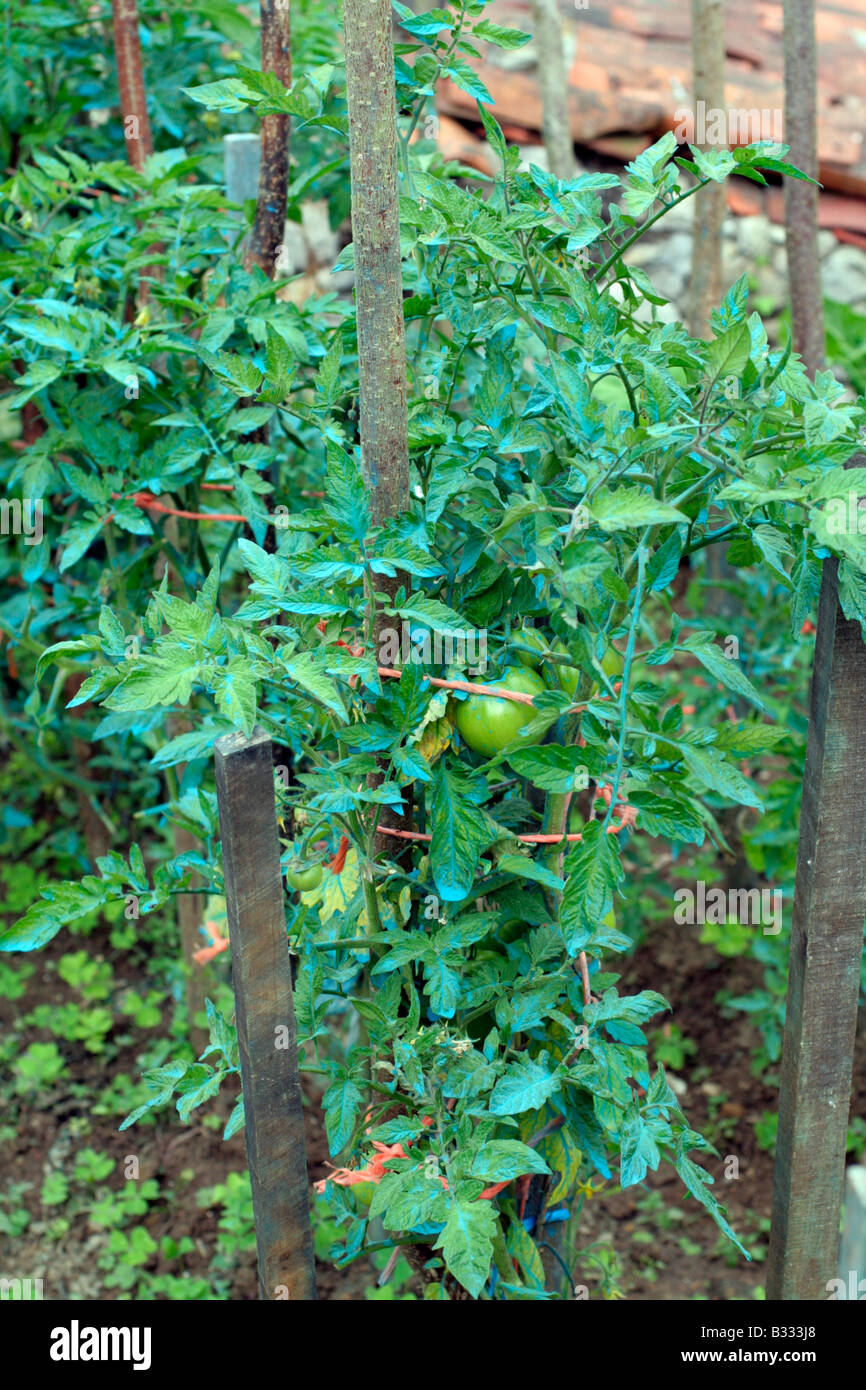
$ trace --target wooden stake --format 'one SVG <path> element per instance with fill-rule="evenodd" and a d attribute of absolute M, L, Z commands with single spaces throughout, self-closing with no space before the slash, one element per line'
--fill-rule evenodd
<path fill-rule="evenodd" d="M 288 187 L 290 119 L 288 115 L 272 114 L 261 117 L 261 156 L 257 208 L 251 236 L 244 260 L 246 269 L 258 266 L 270 279 L 274 279 L 277 260 L 284 238 Z M 290 10 L 289 0 L 260 0 L 262 72 L 274 74 L 286 89 L 291 85 Z"/>
<path fill-rule="evenodd" d="M 309 1211 L 309 1193 L 290 966 L 275 808 L 271 741 L 260 728 L 248 739 L 239 733 L 227 734 L 215 743 L 215 764 L 240 1062 L 245 1109 L 245 1129 L 256 1229 L 261 1299 L 316 1300 L 315 1271 Z"/>
<path fill-rule="evenodd" d="M 576 168 L 568 102 L 568 77 L 564 51 L 564 34 L 562 17 L 557 0 L 531 0 L 532 22 L 538 53 L 537 76 L 542 109 L 543 138 L 550 171 L 557 179 L 568 180 L 575 177 Z"/>
<path fill-rule="evenodd" d="M 784 179 L 787 265 L 792 307 L 792 334 L 795 347 L 812 373 L 822 367 L 825 353 L 825 337 L 817 239 L 818 225 L 818 186 L 800 180 Z M 784 0 L 784 78 L 785 82 L 784 139 L 790 148 L 789 160 L 812 178 L 817 178 L 817 52 L 815 22 L 815 0 Z"/>
<path fill-rule="evenodd" d="M 125 140 L 129 161 L 136 169 L 142 169 L 146 158 L 153 153 L 152 136 L 147 107 L 142 61 L 137 0 L 112 0 L 112 7 L 115 54 Z"/>
<path fill-rule="evenodd" d="M 826 1300 L 828 1282 L 836 1273 L 845 1152 L 866 907 L 866 742 L 863 718 L 863 694 L 866 689 L 866 651 L 859 623 L 844 619 L 837 598 L 836 559 L 825 561 L 820 600 L 796 875 L 767 1283 L 768 1300 Z"/>
<path fill-rule="evenodd" d="M 409 508 L 407 387 L 397 185 L 397 145 L 395 84 L 390 0 L 344 0 L 346 67 L 359 376 L 359 426 L 362 462 L 371 500 L 372 519 L 375 526 Z"/>
<path fill-rule="evenodd" d="M 343 0 L 351 177 L 352 231 L 354 255 L 359 385 L 359 428 L 362 465 L 373 525 L 377 526 L 409 509 L 409 468 L 406 364 L 398 203 L 396 101 L 390 0 Z M 409 829 L 411 824 L 411 787 L 405 791 L 403 813 L 383 805 L 378 824 L 384 829 Z M 393 597 L 400 584 L 408 588 L 407 577 L 399 572 L 394 577 L 377 576 L 376 589 Z M 394 623 L 379 607 L 373 626 L 373 646 L 381 653 L 381 632 Z M 395 850 L 381 833 L 375 839 L 375 852 L 386 856 Z M 375 787 L 384 780 L 387 759 L 380 759 L 382 770 L 368 775 L 368 784 Z"/>
<path fill-rule="evenodd" d="M 709 319 L 711 309 L 717 305 L 722 291 L 722 226 L 725 214 L 725 186 L 720 183 L 711 183 L 696 193 L 693 203 L 692 263 L 688 310 L 689 331 L 696 337 L 709 338 L 711 334 Z M 691 0 L 694 122 L 698 125 L 698 104 L 703 101 L 705 110 L 725 110 L 725 36 L 723 0 Z"/>
<path fill-rule="evenodd" d="M 866 678 L 866 651 L 859 623 L 843 618 L 838 599 L 836 558 L 823 562 L 797 861 L 766 1297 L 770 1300 L 824 1300 L 836 1272 L 846 1139 L 866 905 L 866 742 L 862 709 Z M 794 344 L 812 378 L 823 365 L 824 337 L 817 245 L 817 207 L 814 186 L 786 181 L 786 223 Z M 813 176 L 817 167 L 815 22 L 814 0 L 789 0 L 785 7 L 785 135 L 793 164 Z M 856 471 L 852 472 L 852 489 L 866 490 Z M 862 454 L 847 465 L 856 470 L 866 462 Z"/>

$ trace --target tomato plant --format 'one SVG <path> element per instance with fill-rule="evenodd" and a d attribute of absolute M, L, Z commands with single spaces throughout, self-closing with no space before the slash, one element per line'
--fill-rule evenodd
<path fill-rule="evenodd" d="M 669 1006 L 655 987 L 622 994 L 616 958 L 632 946 L 620 923 L 638 856 L 660 839 L 675 859 L 721 848 L 720 811 L 764 804 L 752 767 L 787 736 L 760 674 L 725 656 L 710 616 L 682 617 L 672 599 L 678 574 L 723 542 L 732 566 L 773 576 L 794 635 L 814 608 L 822 557 L 836 555 L 845 614 L 866 620 L 864 541 L 829 526 L 827 502 L 846 495 L 864 413 L 826 372 L 811 382 L 789 347 L 772 347 L 740 278 L 713 313 L 708 342 L 657 316 L 663 299 L 625 253 L 656 219 L 711 181 L 798 172 L 763 144 L 681 158 L 669 133 L 625 169 L 560 182 L 510 148 L 458 46 L 516 43 L 473 3 L 429 21 L 397 7 L 411 42 L 399 56 L 401 232 L 409 389 L 410 505 L 375 522 L 357 448 L 358 336 L 352 305 L 328 295 L 297 307 L 223 253 L 231 224 L 197 160 L 162 152 L 142 175 L 62 149 L 17 171 L 2 189 L 20 301 L 2 322 L 10 409 L 37 408 L 40 432 L 6 459 L 7 478 L 56 501 L 45 542 L 17 555 L 24 579 L 3 609 L 3 630 L 35 683 L 15 725 L 62 745 L 69 709 L 89 705 L 86 733 L 112 753 L 120 744 L 151 807 L 194 836 L 202 848 L 147 861 L 138 843 L 99 857 L 97 872 L 47 889 L 0 938 L 2 950 L 30 950 L 131 894 L 146 917 L 192 887 L 223 893 L 211 752 L 222 733 L 266 728 L 282 762 L 275 789 L 297 845 L 321 842 L 330 866 L 289 864 L 288 941 L 296 959 L 301 1068 L 320 1076 L 333 1173 L 324 1185 L 345 1232 L 344 1261 L 361 1257 L 376 1218 L 393 1244 L 420 1248 L 429 1296 L 535 1300 L 571 1295 L 570 1283 L 545 1266 L 545 1253 L 578 1191 L 615 1179 L 629 1188 L 668 1160 L 691 1196 L 745 1254 L 713 1189 L 711 1144 L 693 1129 L 661 1066 L 649 1066 L 645 1025 Z M 310 64 L 286 93 L 243 65 L 237 79 L 201 84 L 194 98 L 210 112 L 275 106 L 333 135 L 335 164 L 344 156 L 337 78 Z M 210 1003 L 211 1044 L 194 1063 L 167 1056 L 144 1077 L 151 1093 L 123 1122 L 127 1126 L 174 1099 L 184 1120 L 224 1084 L 237 1094 L 237 1043 L 229 1020 Z M 496 176 L 471 186 L 414 132 L 440 75 L 475 93 Z M 157 235 L 167 249 L 144 311 L 125 315 L 134 269 L 147 265 Z M 449 640 L 483 635 L 494 679 L 487 681 Z M 684 670 L 714 692 L 704 719 L 678 689 Z M 408 636 L 397 659 L 377 647 L 386 631 Z M 231 506 L 201 518 L 212 494 L 231 489 Z M 84 681 L 70 703 L 62 693 L 69 676 Z M 408 818 L 409 830 L 382 821 L 386 810 Z M 712 718 L 734 696 L 735 718 Z M 238 1102 L 225 1133 L 244 1124 Z"/>

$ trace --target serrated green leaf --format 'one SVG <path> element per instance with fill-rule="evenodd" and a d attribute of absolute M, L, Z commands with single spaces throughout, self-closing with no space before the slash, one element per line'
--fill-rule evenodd
<path fill-rule="evenodd" d="M 497 1218 L 495 1210 L 489 1201 L 480 1200 L 472 1202 L 455 1201 L 451 1204 L 444 1230 L 440 1233 L 434 1248 L 442 1251 L 447 1268 L 457 1281 L 475 1298 L 479 1296 L 489 1276 L 492 1262 L 494 1240 L 497 1228 Z"/>
<path fill-rule="evenodd" d="M 514 1115 L 529 1110 L 540 1109 L 547 1099 L 559 1089 L 559 1078 L 530 1058 L 509 1064 L 504 1075 L 497 1082 L 490 1097 L 489 1106 L 492 1115 Z"/>
<path fill-rule="evenodd" d="M 708 672 L 727 688 L 747 699 L 763 712 L 767 713 L 767 707 L 752 683 L 741 669 L 736 660 L 727 658 L 705 633 L 693 634 L 681 644 L 682 648 L 693 653 Z"/>
<path fill-rule="evenodd" d="M 611 910 L 614 893 L 622 877 L 623 872 L 615 836 L 604 833 L 600 822 L 594 821 L 584 827 L 582 840 L 571 847 L 565 862 L 566 883 L 562 902 L 560 924 L 569 954 L 573 956 L 585 949 L 599 923 Z"/>
<path fill-rule="evenodd" d="M 491 1184 L 514 1179 L 529 1174 L 547 1174 L 551 1171 L 542 1157 L 532 1148 L 518 1140 L 490 1140 L 479 1147 L 473 1158 L 470 1170 L 471 1175 Z"/>
<path fill-rule="evenodd" d="M 613 491 L 602 487 L 593 499 L 590 509 L 590 514 L 604 532 L 609 533 L 632 529 L 639 529 L 649 525 L 687 522 L 688 518 L 669 503 L 662 502 L 649 493 L 633 487 L 624 487 Z"/>

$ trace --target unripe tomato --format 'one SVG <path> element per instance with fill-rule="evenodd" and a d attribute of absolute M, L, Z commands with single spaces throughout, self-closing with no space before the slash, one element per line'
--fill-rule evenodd
<path fill-rule="evenodd" d="M 536 629 L 527 627 L 516 629 L 512 634 L 513 641 L 521 646 L 529 647 L 540 655 L 536 656 L 528 652 L 519 650 L 515 653 L 522 666 L 538 670 L 540 663 L 540 656 L 548 649 L 548 644 L 543 635 Z"/>
<path fill-rule="evenodd" d="M 487 758 L 492 757 L 508 744 L 535 716 L 535 712 L 530 705 L 488 696 L 471 695 L 456 705 L 455 722 L 461 736 L 470 748 Z M 534 671 L 520 667 L 509 668 L 504 678 L 488 683 L 492 686 L 536 696 L 545 690 L 544 682 Z"/>
<path fill-rule="evenodd" d="M 622 674 L 624 663 L 623 657 L 617 648 L 611 645 L 605 651 L 599 663 L 602 669 L 611 681 L 615 682 Z M 600 691 L 600 684 L 597 680 L 593 682 L 591 693 L 592 697 Z"/>
<path fill-rule="evenodd" d="M 528 928 L 526 923 L 520 919 L 514 919 L 501 925 L 498 930 L 498 940 L 505 945 L 509 944 L 520 938 Z"/>
<path fill-rule="evenodd" d="M 361 1182 L 352 1184 L 351 1190 L 359 1206 L 364 1209 L 368 1209 L 372 1201 L 376 1188 L 376 1184 L 372 1182 Z"/>
<path fill-rule="evenodd" d="M 550 663 L 546 666 L 545 678 L 551 688 L 560 688 L 573 700 L 575 696 L 582 672 L 576 667 Z M 568 649 L 562 641 L 557 641 L 551 649 L 559 655 L 568 656 Z"/>
<path fill-rule="evenodd" d="M 624 663 L 623 656 L 617 648 L 612 645 L 605 651 L 600 664 L 606 675 L 612 679 L 617 678 L 622 674 Z"/>
<path fill-rule="evenodd" d="M 292 888 L 301 892 L 308 892 L 317 888 L 322 883 L 323 871 L 321 865 L 317 864 L 305 865 L 302 860 L 288 866 L 286 873 L 287 881 Z"/>

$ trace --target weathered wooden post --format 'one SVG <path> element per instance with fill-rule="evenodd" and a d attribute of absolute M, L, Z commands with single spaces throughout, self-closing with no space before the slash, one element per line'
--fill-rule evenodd
<path fill-rule="evenodd" d="M 380 525 L 409 508 L 409 478 L 407 382 L 399 223 L 395 78 L 390 0 L 343 0 L 349 134 L 359 382 L 359 429 L 362 467 L 373 525 Z M 379 827 L 408 829 L 411 823 L 411 800 L 407 793 L 402 814 L 389 805 L 382 806 Z M 377 591 L 392 596 L 407 577 L 398 572 L 396 576 L 377 576 Z M 373 646 L 379 650 L 381 629 L 394 621 L 381 608 L 373 612 Z M 393 844 L 385 834 L 376 836 L 376 853 L 393 854 Z M 371 786 L 381 781 L 384 773 L 370 773 Z M 367 878 L 365 891 L 376 897 L 372 882 Z"/>
<path fill-rule="evenodd" d="M 766 1295 L 769 1300 L 826 1300 L 837 1266 L 847 1127 L 866 906 L 866 746 L 862 709 L 866 678 L 866 651 L 859 623 L 844 619 L 838 600 L 836 559 L 823 562 L 797 862 Z M 791 180 L 786 186 L 788 264 L 795 346 L 812 376 L 822 367 L 824 348 L 823 310 L 817 250 L 816 186 Z M 785 137 L 792 162 L 813 178 L 817 174 L 815 0 L 789 0 L 785 7 Z M 856 469 L 866 461 L 861 455 L 852 460 L 852 491 L 866 493 L 866 482 Z"/>
<path fill-rule="evenodd" d="M 396 103 L 390 0 L 346 0 L 343 6 L 351 173 L 351 193 L 359 374 L 359 427 L 362 461 L 374 524 L 379 524 L 409 508 L 409 472 L 406 364 L 398 201 Z"/>
<path fill-rule="evenodd" d="M 723 184 L 712 182 L 697 193 L 693 200 L 692 258 L 687 319 L 691 335 L 707 339 L 711 336 L 710 313 L 724 291 L 722 283 L 722 228 L 726 207 L 726 191 Z M 699 130 L 698 111 L 702 103 L 704 110 L 725 110 L 725 28 L 723 0 L 691 0 L 692 52 L 693 140 L 697 143 Z M 724 548 L 710 547 L 710 555 L 724 555 Z"/>
<path fill-rule="evenodd" d="M 866 891 L 866 817 L 863 804 L 866 785 L 866 740 L 863 728 L 863 693 L 866 688 L 866 651 L 859 624 L 843 618 L 837 595 L 835 559 L 824 563 L 810 704 L 810 717 L 797 862 L 767 1286 L 767 1299 L 815 1300 L 828 1298 L 827 1285 L 836 1272 L 844 1173 L 845 1148 L 859 989 Z"/>
<path fill-rule="evenodd" d="M 275 805 L 271 740 L 257 727 L 249 739 L 240 733 L 227 734 L 215 743 L 215 764 L 245 1121 L 245 1132 L 255 1218 L 261 1299 L 316 1300 L 316 1293 L 302 1103 Z"/>
<path fill-rule="evenodd" d="M 543 138 L 550 171 L 557 179 L 566 180 L 575 178 L 576 168 L 568 102 L 568 79 L 564 50 L 564 33 L 562 17 L 557 0 L 531 0 L 533 26 L 538 53 L 537 78 L 542 109 Z"/>
<path fill-rule="evenodd" d="M 289 145 L 290 119 L 287 114 L 272 114 L 261 117 L 261 155 L 256 216 L 245 255 L 246 269 L 258 266 L 269 278 L 274 279 L 277 258 L 283 241 L 286 213 L 289 170 Z M 286 89 L 291 85 L 290 0 L 261 0 L 261 64 L 263 73 L 272 73 Z"/>
<path fill-rule="evenodd" d="M 153 152 L 153 142 L 147 107 L 146 91 L 143 73 L 137 0 L 112 0 L 113 31 L 118 84 L 126 145 L 129 161 L 136 169 L 142 169 L 145 161 Z"/>

